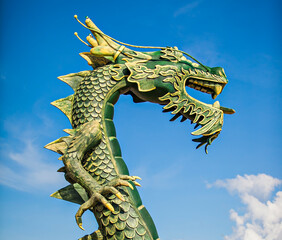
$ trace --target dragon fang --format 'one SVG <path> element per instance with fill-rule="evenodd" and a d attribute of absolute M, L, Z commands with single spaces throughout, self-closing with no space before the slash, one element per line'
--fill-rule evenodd
<path fill-rule="evenodd" d="M 136 103 L 148 101 L 162 105 L 165 112 L 171 112 L 174 116 L 171 121 L 181 116 L 183 121 L 188 119 L 201 128 L 191 133 L 201 138 L 193 140 L 199 143 L 198 147 L 206 144 L 206 149 L 218 135 L 222 129 L 224 113 L 231 114 L 236 112 L 232 109 L 221 107 L 218 101 L 213 104 L 206 104 L 190 96 L 186 90 L 187 86 L 202 92 L 210 94 L 214 100 L 222 91 L 227 82 L 226 75 L 221 67 L 210 68 L 203 65 L 189 55 L 196 63 L 189 60 L 175 47 L 146 47 L 160 49 L 154 52 L 144 52 L 134 51 L 124 46 L 139 47 L 122 43 L 104 34 L 88 17 L 84 25 L 75 17 L 78 21 L 93 33 L 86 38 L 89 43 L 84 43 L 90 47 L 90 52 L 79 53 L 93 67 L 93 71 L 84 71 L 59 77 L 59 79 L 71 86 L 74 90 L 74 94 L 63 99 L 59 99 L 51 104 L 60 109 L 70 120 L 72 128 L 64 131 L 70 135 L 50 143 L 44 147 L 63 155 L 59 158 L 65 165 L 57 171 L 64 172 L 66 180 L 71 184 L 50 196 L 80 204 L 80 207 L 75 217 L 78 225 L 83 230 L 81 217 L 85 211 L 90 210 L 94 215 L 100 228 L 90 235 L 83 236 L 80 240 L 130 239 L 135 240 L 155 240 L 159 239 L 154 223 L 147 210 L 143 205 L 136 187 L 141 185 L 135 180 L 142 180 L 136 176 L 130 176 L 126 165 L 122 157 L 113 122 L 114 106 L 121 94 L 130 94 Z"/>

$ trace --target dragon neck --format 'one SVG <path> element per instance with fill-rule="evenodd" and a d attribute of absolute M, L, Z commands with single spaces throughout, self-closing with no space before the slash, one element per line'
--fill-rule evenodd
<path fill-rule="evenodd" d="M 92 174 L 101 185 L 106 181 L 110 181 L 119 174 L 124 175 L 128 175 L 128 170 L 121 156 L 121 150 L 116 136 L 115 127 L 113 122 L 114 106 L 120 96 L 122 89 L 126 89 L 126 79 L 117 80 L 112 77 L 109 64 L 102 68 L 98 68 L 90 72 L 87 76 L 83 78 L 76 90 L 73 98 L 72 115 L 72 125 L 74 129 L 86 123 L 94 120 L 99 122 L 100 124 L 102 136 L 101 142 L 95 149 L 92 155 L 86 156 L 82 162 L 84 168 Z M 97 165 L 96 168 L 92 166 L 93 161 Z"/>
<path fill-rule="evenodd" d="M 124 161 L 123 162 L 120 146 L 116 136 L 116 132 L 115 127 L 113 120 L 114 114 L 114 106 L 117 101 L 118 101 L 120 94 L 121 96 L 120 90 L 126 86 L 126 82 L 127 81 L 123 80 L 119 82 L 109 91 L 104 100 L 104 102 L 101 114 L 101 127 L 103 130 L 103 138 L 105 142 L 115 161 L 114 162 L 115 168 L 118 174 L 124 175 L 128 175 L 129 174 L 128 169 Z"/>

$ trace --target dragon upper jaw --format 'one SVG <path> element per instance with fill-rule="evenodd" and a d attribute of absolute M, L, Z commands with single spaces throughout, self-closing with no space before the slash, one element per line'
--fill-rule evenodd
<path fill-rule="evenodd" d="M 221 70 L 216 74 L 215 74 L 205 71 L 197 69 L 191 70 L 189 70 L 189 77 L 186 81 L 185 85 L 196 90 L 200 91 L 204 93 L 211 94 L 212 99 L 216 99 L 217 96 L 222 93 L 223 90 L 228 81 L 226 78 L 224 71 L 222 68 L 216 68 Z M 231 109 L 232 108 L 221 107 L 218 101 L 215 101 L 211 106 L 221 109 L 225 114 L 231 114 L 235 113 L 235 110 Z"/>
<path fill-rule="evenodd" d="M 228 82 L 225 75 L 224 71 L 221 67 L 219 72 L 217 68 L 217 74 L 215 74 L 211 72 L 198 69 L 190 69 L 188 70 L 189 74 L 189 78 L 186 81 L 186 86 L 190 87 L 205 93 L 211 94 L 213 99 L 215 99 L 222 91 L 224 87 Z"/>
<path fill-rule="evenodd" d="M 192 78 L 187 80 L 187 86 L 196 90 L 206 93 L 211 94 L 213 99 L 214 99 L 221 93 L 223 89 L 226 84 L 219 83 L 208 81 L 206 81 L 200 78 Z"/>

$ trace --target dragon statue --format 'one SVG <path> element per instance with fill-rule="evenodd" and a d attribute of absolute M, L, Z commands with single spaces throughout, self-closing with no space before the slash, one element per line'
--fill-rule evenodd
<path fill-rule="evenodd" d="M 218 101 L 213 104 L 206 104 L 190 96 L 186 91 L 186 86 L 211 95 L 214 100 L 222 91 L 227 82 L 226 76 L 223 69 L 219 67 L 212 68 L 205 66 L 189 55 L 195 62 L 189 61 L 177 47 L 154 47 L 160 50 L 153 52 L 141 52 L 132 50 L 124 46 L 136 46 L 123 43 L 112 38 L 105 34 L 87 17 L 84 25 L 75 15 L 76 20 L 93 33 L 86 37 L 89 44 L 77 37 L 91 48 L 89 52 L 79 53 L 94 70 L 78 72 L 59 77 L 59 79 L 72 87 L 74 94 L 65 98 L 52 102 L 52 104 L 61 110 L 68 118 L 73 128 L 64 130 L 69 135 L 49 143 L 45 147 L 62 155 L 59 159 L 63 162 L 64 166 L 57 171 L 65 173 L 65 178 L 71 184 L 54 193 L 50 196 L 80 204 L 80 207 L 75 216 L 78 225 L 82 230 L 82 214 L 88 210 L 93 212 L 100 228 L 93 233 L 85 236 L 79 240 L 121 240 L 125 239 L 136 240 L 155 240 L 159 239 L 157 231 L 152 219 L 142 202 L 136 187 L 141 185 L 135 180 L 142 179 L 136 176 L 130 176 L 128 169 L 122 157 L 121 150 L 116 135 L 115 127 L 113 122 L 114 106 L 121 94 L 131 94 L 135 103 L 146 102 L 158 103 L 163 106 L 164 112 L 170 112 L 174 114 L 172 121 L 182 115 L 182 121 L 188 120 L 200 127 L 191 134 L 201 137 L 193 140 L 199 143 L 198 147 L 206 144 L 206 149 L 219 134 L 222 128 L 224 113 L 230 114 L 235 113 L 233 109 L 221 107 Z"/>

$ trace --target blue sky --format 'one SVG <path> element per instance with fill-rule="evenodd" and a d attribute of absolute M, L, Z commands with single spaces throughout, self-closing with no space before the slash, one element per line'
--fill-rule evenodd
<path fill-rule="evenodd" d="M 52 101 L 72 94 L 72 90 L 55 77 L 89 69 L 88 65 L 77 53 L 89 50 L 73 34 L 76 30 L 83 39 L 90 33 L 74 20 L 73 15 L 77 14 L 81 20 L 88 15 L 103 32 L 121 41 L 137 45 L 162 46 L 177 46 L 210 67 L 220 66 L 225 69 L 229 82 L 218 99 L 222 105 L 236 109 L 236 114 L 225 117 L 223 131 L 209 149 L 207 156 L 202 149 L 196 150 L 190 134 L 193 128 L 189 123 L 169 122 L 170 113 L 162 113 L 161 106 L 147 103 L 134 104 L 129 96 L 122 96 L 116 106 L 115 123 L 124 158 L 132 175 L 140 175 L 142 179 L 140 192 L 144 203 L 153 217 L 162 240 L 216 240 L 220 239 L 239 240 L 277 239 L 269 233 L 279 230 L 282 237 L 282 214 L 272 217 L 274 210 L 281 202 L 282 165 L 281 160 L 281 46 L 281 5 L 278 0 L 260 1 L 206 1 L 144 1 L 140 2 L 126 1 L 66 1 L 2 0 L 0 4 L 1 17 L 0 62 L 1 95 L 0 142 L 0 211 L 0 239 L 42 240 L 77 239 L 85 234 L 75 225 L 74 216 L 78 205 L 50 198 L 49 195 L 67 184 L 62 175 L 55 171 L 63 164 L 57 160 L 57 155 L 42 148 L 49 142 L 62 136 L 62 130 L 70 127 L 68 120 L 61 112 L 50 105 Z M 86 233 L 92 233 L 98 227 L 91 215 L 86 213 L 83 220 Z M 190 90 L 191 95 L 204 102 L 213 103 L 210 96 Z M 264 214 L 257 215 L 262 208 Z M 268 224 L 269 229 L 262 227 Z"/>

